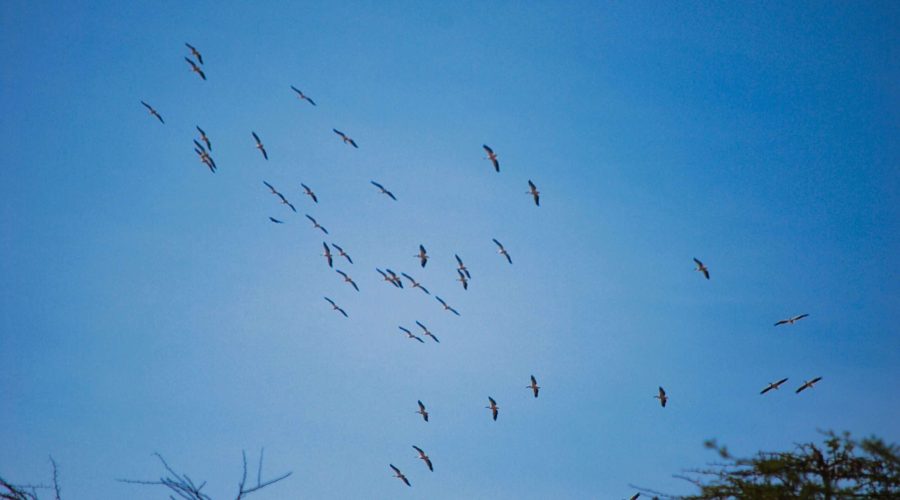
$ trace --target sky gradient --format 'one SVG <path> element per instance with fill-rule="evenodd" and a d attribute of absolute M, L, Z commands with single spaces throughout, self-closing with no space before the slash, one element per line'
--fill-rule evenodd
<path fill-rule="evenodd" d="M 701 442 L 713 437 L 737 454 L 788 448 L 826 428 L 900 441 L 896 384 L 900 377 L 900 146 L 900 8 L 896 2 L 725 3 L 619 2 L 422 4 L 413 2 L 249 3 L 223 8 L 219 2 L 10 2 L 0 3 L 0 356 L 0 475 L 15 482 L 47 482 L 52 454 L 59 464 L 64 499 L 166 498 L 165 490 L 117 483 L 114 478 L 156 479 L 164 472 L 150 453 L 159 451 L 175 468 L 208 482 L 207 494 L 222 499 L 236 492 L 242 448 L 253 458 L 263 445 L 269 475 L 292 470 L 294 476 L 253 498 L 471 498 L 520 499 L 629 497 L 632 483 L 676 494 L 692 490 L 671 475 L 714 459 Z M 323 237 L 302 215 L 315 216 L 355 261 L 335 263 L 360 285 L 357 294 L 321 258 Z M 375 267 L 407 272 L 460 311 L 456 318 L 419 290 L 396 289 L 381 281 Z M 209 134 L 219 171 L 212 175 L 191 152 L 197 124 Z M 409 341 L 396 327 L 426 323 L 442 343 Z M 203 52 L 207 82 L 188 71 L 186 41 Z M 454 254 L 461 255 L 473 275 L 468 291 L 456 282 Z M 500 155 L 501 172 L 496 174 L 480 148 L 486 142 Z M 262 183 L 271 182 L 297 207 L 294 215 Z M 772 327 L 774 321 L 803 312 L 811 316 L 795 325 Z M 796 396 L 793 389 L 814 376 L 825 377 L 815 388 Z M 423 243 L 433 258 L 423 270 L 413 256 Z M 784 389 L 759 396 L 766 383 L 789 376 Z M 542 190 L 540 208 L 526 194 L 529 178 Z M 432 474 L 410 446 L 421 446 L 435 462 Z M 652 397 L 661 384 L 672 398 L 664 410 Z M 710 266 L 710 281 L 693 271 L 693 256 Z M 267 145 L 269 162 L 254 149 L 251 130 Z M 405 472 L 412 489 L 391 477 L 390 462 Z M 514 264 L 497 255 L 492 237 L 504 242 Z M 414 412 L 420 398 L 432 414 L 427 425 Z M 532 373 L 543 388 L 537 401 L 526 387 Z M 332 127 L 355 138 L 359 150 L 342 144 Z M 488 395 L 502 407 L 497 423 L 490 420 Z M 330 310 L 325 295 L 347 309 L 349 320 Z M 319 106 L 297 100 L 289 85 L 304 90 Z M 139 101 L 151 103 L 167 121 L 162 126 Z M 382 196 L 368 181 L 383 183 L 399 201 Z M 301 181 L 315 190 L 319 204 L 302 195 Z"/>

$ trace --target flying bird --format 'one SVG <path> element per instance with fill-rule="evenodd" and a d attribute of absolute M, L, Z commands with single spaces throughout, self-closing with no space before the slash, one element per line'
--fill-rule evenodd
<path fill-rule="evenodd" d="M 823 378 L 820 376 L 811 380 L 805 381 L 803 385 L 798 388 L 798 389 L 794 392 L 799 394 L 799 393 L 808 388 L 812 388 L 814 384 L 815 384 L 821 380 Z"/>
<path fill-rule="evenodd" d="M 269 183 L 267 181 L 263 181 L 264 185 L 269 188 L 272 194 L 276 195 L 281 196 L 281 193 L 276 189 Z"/>
<path fill-rule="evenodd" d="M 694 262 L 695 262 L 697 267 L 696 267 L 695 271 L 702 272 L 703 274 L 706 278 L 708 281 L 710 278 L 709 271 L 707 267 L 699 260 L 697 258 L 693 258 Z"/>
<path fill-rule="evenodd" d="M 387 190 L 380 184 L 374 181 L 370 181 L 371 183 L 379 189 L 381 193 L 386 195 L 390 197 L 392 200 L 396 201 L 397 199 L 393 193 Z"/>
<path fill-rule="evenodd" d="M 533 374 L 530 378 L 531 380 L 531 384 L 526 388 L 530 388 L 533 392 L 535 398 L 537 398 L 539 393 L 540 386 L 537 385 L 537 382 Z"/>
<path fill-rule="evenodd" d="M 146 107 L 151 115 L 156 117 L 160 122 L 164 124 L 165 123 L 163 119 L 159 113 L 152 107 L 144 101 L 140 101 L 142 105 Z"/>
<path fill-rule="evenodd" d="M 204 80 L 206 80 L 206 77 L 203 71 L 190 59 L 186 57 L 183 59 L 189 63 L 191 67 L 191 71 L 196 73 Z"/>
<path fill-rule="evenodd" d="M 418 254 L 414 256 L 419 259 L 422 268 L 426 268 L 425 267 L 429 258 L 423 245 L 419 244 L 419 250 Z"/>
<path fill-rule="evenodd" d="M 333 129 L 334 133 L 335 133 L 340 136 L 342 140 L 345 144 L 349 144 L 353 146 L 354 148 L 358 148 L 358 147 L 354 140 L 342 132 L 337 130 L 338 129 Z"/>
<path fill-rule="evenodd" d="M 256 143 L 256 148 L 260 150 L 266 161 L 268 158 L 267 153 L 257 134 L 253 131 L 252 130 L 252 135 Z"/>
<path fill-rule="evenodd" d="M 448 305 L 445 301 L 438 296 L 435 296 L 438 302 L 440 302 L 445 310 L 447 310 L 453 313 L 458 316 L 460 316 L 460 313 L 456 310 Z"/>
<path fill-rule="evenodd" d="M 339 246 L 333 243 L 331 244 L 339 253 L 339 257 L 343 257 L 347 259 L 347 260 L 350 264 L 354 264 L 350 256 Z"/>
<path fill-rule="evenodd" d="M 328 297 L 324 297 L 325 300 L 330 303 L 333 309 L 341 313 L 345 318 L 348 317 L 347 313 L 332 300 Z"/>
<path fill-rule="evenodd" d="M 322 230 L 325 234 L 329 234 L 328 233 L 327 229 L 320 225 L 314 218 L 307 214 L 305 214 L 306 218 L 307 218 L 313 223 L 314 227 L 314 229 L 318 229 Z"/>
<path fill-rule="evenodd" d="M 215 174 L 217 167 L 214 160 L 211 156 L 205 149 L 197 140 L 192 140 L 195 145 L 194 151 L 198 156 L 201 162 L 203 163 Z"/>
<path fill-rule="evenodd" d="M 528 184 L 530 189 L 526 194 L 530 194 L 533 198 L 536 206 L 540 206 L 540 193 L 536 187 L 531 180 L 528 180 Z"/>
<path fill-rule="evenodd" d="M 277 195 L 281 200 L 281 204 L 287 205 L 292 211 L 296 213 L 297 212 L 295 206 L 286 199 L 281 193 L 277 193 Z"/>
<path fill-rule="evenodd" d="M 405 273 L 401 273 L 402 276 L 406 278 L 410 281 L 410 286 L 413 288 L 418 288 L 422 290 L 422 291 L 430 296 L 430 292 L 423 286 L 413 278 L 407 274 Z"/>
<path fill-rule="evenodd" d="M 196 126 L 196 128 L 200 133 L 200 140 L 204 142 L 206 144 L 206 148 L 210 151 L 211 151 L 211 143 L 205 131 L 198 126 Z"/>
<path fill-rule="evenodd" d="M 333 257 L 329 246 L 323 240 L 324 253 L 321 255 L 326 258 L 329 268 L 333 267 Z"/>
<path fill-rule="evenodd" d="M 500 168 L 497 155 L 494 152 L 489 146 L 483 144 L 483 149 L 486 151 L 487 155 L 486 159 L 489 159 L 492 163 L 494 167 L 496 172 L 500 172 Z"/>
<path fill-rule="evenodd" d="M 470 274 L 468 268 L 466 267 L 460 257 L 456 254 L 455 255 L 454 255 L 458 264 L 458 270 L 464 272 L 467 278 L 471 279 Z"/>
<path fill-rule="evenodd" d="M 490 409 L 492 412 L 493 420 L 495 421 L 497 420 L 499 407 L 496 404 L 495 400 L 491 397 L 489 397 L 490 406 L 484 407 Z"/>
<path fill-rule="evenodd" d="M 198 50 L 195 47 L 188 43 L 184 44 L 190 49 L 191 53 L 194 57 L 196 57 L 200 64 L 203 64 L 203 61 L 202 56 Z"/>
<path fill-rule="evenodd" d="M 279 224 L 283 224 L 284 222 L 280 220 L 274 218 L 270 216 L 269 219 L 271 221 L 274 223 Z"/>
<path fill-rule="evenodd" d="M 428 422 L 429 416 L 429 414 L 425 406 L 420 400 L 417 401 L 419 409 L 416 413 L 420 414 L 423 418 L 425 422 Z"/>
<path fill-rule="evenodd" d="M 423 330 L 423 334 L 433 339 L 435 342 L 440 343 L 439 339 L 429 331 L 427 327 L 420 322 L 419 321 L 415 321 L 418 326 Z"/>
<path fill-rule="evenodd" d="M 317 197 L 313 191 L 307 186 L 301 182 L 301 186 L 304 190 L 304 194 L 308 195 L 315 202 L 313 203 L 318 203 L 317 198 Z"/>
<path fill-rule="evenodd" d="M 336 272 L 342 276 L 344 281 L 352 285 L 357 292 L 359 292 L 359 289 L 356 283 L 344 272 L 340 270 L 336 270 Z"/>
<path fill-rule="evenodd" d="M 464 273 L 458 269 L 457 270 L 459 277 L 456 281 L 460 281 L 465 291 L 468 287 L 468 279 Z"/>
<path fill-rule="evenodd" d="M 777 390 L 784 383 L 788 380 L 788 378 L 784 378 L 776 382 L 769 383 L 767 387 L 763 389 L 760 393 L 760 395 L 762 395 L 773 389 Z"/>
<path fill-rule="evenodd" d="M 509 254 L 502 244 L 496 239 L 493 239 L 493 242 L 499 247 L 498 252 L 498 253 L 506 258 L 511 265 L 513 263 Z"/>
<path fill-rule="evenodd" d="M 629 500 L 636 500 L 640 497 L 640 493 L 637 493 L 631 497 L 630 498 Z"/>
<path fill-rule="evenodd" d="M 414 334 L 408 329 L 404 327 L 400 326 L 398 326 L 399 329 L 405 333 L 409 339 L 414 339 L 420 342 L 420 343 L 424 343 L 424 341 L 419 337 Z"/>
<path fill-rule="evenodd" d="M 396 467 L 392 464 L 389 464 L 391 468 L 394 472 L 394 477 L 395 477 L 402 480 L 407 486 L 411 486 L 410 482 L 408 480 L 404 474 Z"/>
<path fill-rule="evenodd" d="M 400 279 L 392 270 L 386 268 L 386 272 L 390 275 L 390 280 L 391 282 L 394 286 L 402 289 L 403 287 L 402 281 Z"/>
<path fill-rule="evenodd" d="M 794 324 L 795 322 L 800 320 L 809 316 L 809 314 L 803 314 L 790 318 L 781 320 L 775 323 L 774 326 L 778 326 L 784 324 Z"/>
<path fill-rule="evenodd" d="M 660 400 L 661 407 L 665 407 L 667 402 L 668 398 L 664 389 L 660 386 L 658 389 L 658 395 L 653 397 Z"/>
<path fill-rule="evenodd" d="M 424 461 L 427 466 L 428 466 L 429 470 L 433 472 L 433 467 L 432 463 L 430 459 L 425 453 L 422 449 L 417 446 L 413 445 L 412 447 L 418 452 L 419 456 L 418 458 Z"/>
<path fill-rule="evenodd" d="M 306 100 L 307 101 L 311 104 L 315 106 L 316 106 L 316 104 L 312 99 L 307 96 L 301 91 L 292 85 L 291 84 L 291 89 L 297 93 L 299 98 L 302 100 Z"/>

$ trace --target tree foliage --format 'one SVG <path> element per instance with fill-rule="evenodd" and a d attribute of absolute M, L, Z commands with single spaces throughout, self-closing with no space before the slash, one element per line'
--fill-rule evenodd
<path fill-rule="evenodd" d="M 795 498 L 810 499 L 842 499 L 849 498 L 894 499 L 900 498 L 900 448 L 875 437 L 854 441 L 847 432 L 839 435 L 829 431 L 824 433 L 824 442 L 820 444 L 811 443 L 797 444 L 791 452 L 760 452 L 749 458 L 735 458 L 725 446 L 719 446 L 715 440 L 707 441 L 704 446 L 718 453 L 720 460 L 701 469 L 692 469 L 676 476 L 692 483 L 699 489 L 698 493 L 677 498 L 693 500 L 744 498 L 767 499 Z"/>

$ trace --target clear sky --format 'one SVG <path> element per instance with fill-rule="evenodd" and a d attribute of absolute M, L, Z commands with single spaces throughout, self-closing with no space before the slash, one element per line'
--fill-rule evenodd
<path fill-rule="evenodd" d="M 740 455 L 817 439 L 816 428 L 899 440 L 900 320 L 900 84 L 900 8 L 896 2 L 453 2 L 252 2 L 226 7 L 220 2 L 13 2 L 0 4 L 0 475 L 19 482 L 47 481 L 51 454 L 58 460 L 65 499 L 165 498 L 166 491 L 117 483 L 114 478 L 154 479 L 162 475 L 154 450 L 223 499 L 237 488 L 241 451 L 266 447 L 267 472 L 295 474 L 256 498 L 584 499 L 628 497 L 633 483 L 679 494 L 691 488 L 671 475 L 714 459 L 701 442 L 714 437 Z M 355 261 L 336 265 L 357 280 L 361 293 L 342 282 L 321 256 L 323 237 L 302 215 L 315 216 Z M 381 281 L 375 267 L 408 272 L 462 313 L 456 318 L 419 290 L 397 289 Z M 209 133 L 219 173 L 211 174 L 191 150 L 197 124 Z M 427 324 L 442 343 L 409 341 L 396 327 Z M 207 82 L 188 71 L 186 41 L 202 51 Z M 455 252 L 472 271 L 468 292 L 455 281 Z M 486 142 L 500 155 L 501 173 L 494 172 L 480 147 Z M 295 215 L 262 185 L 273 183 L 299 210 Z M 433 257 L 423 271 L 413 256 L 421 242 Z M 796 396 L 793 389 L 814 376 L 825 377 L 815 388 Z M 790 377 L 783 390 L 759 396 L 767 382 Z M 776 320 L 802 313 L 811 315 L 795 325 L 772 327 Z M 390 462 L 408 474 L 412 489 L 391 477 Z M 540 208 L 526 194 L 529 178 L 542 190 Z M 434 473 L 417 460 L 414 443 L 431 455 Z M 710 266 L 711 281 L 693 271 L 693 256 Z M 253 148 L 252 130 L 266 143 L 268 162 Z M 544 389 L 535 401 L 526 386 L 532 373 Z M 653 397 L 661 384 L 672 398 L 664 410 Z M 497 255 L 492 237 L 506 244 L 514 264 Z M 427 425 L 414 412 L 420 398 L 432 413 Z M 341 144 L 332 127 L 350 134 L 360 149 Z M 293 96 L 293 84 L 317 101 L 315 108 Z M 485 409 L 489 395 L 501 406 L 498 422 Z M 141 99 L 160 110 L 165 126 L 145 112 Z M 329 309 L 327 295 L 347 310 L 349 320 Z M 380 195 L 369 180 L 383 183 L 399 201 Z M 319 204 L 302 195 L 301 181 L 315 190 Z"/>

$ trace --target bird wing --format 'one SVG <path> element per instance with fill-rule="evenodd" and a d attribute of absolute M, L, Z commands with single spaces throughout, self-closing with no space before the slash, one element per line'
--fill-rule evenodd
<path fill-rule="evenodd" d="M 532 374 L 530 377 L 532 384 L 533 385 L 537 385 L 537 383 L 535 378 Z"/>
<path fill-rule="evenodd" d="M 505 253 L 505 256 L 508 261 L 509 264 L 512 264 L 511 256 L 507 253 Z"/>
<path fill-rule="evenodd" d="M 427 328 L 422 323 L 417 320 L 415 322 L 419 327 L 425 331 L 427 331 Z"/>
<path fill-rule="evenodd" d="M 316 105 L 315 101 L 308 97 L 305 97 L 305 99 L 313 105 L 316 106 Z"/>
<path fill-rule="evenodd" d="M 708 271 L 704 267 L 703 272 L 703 273 L 706 279 L 710 279 L 710 275 Z"/>
<path fill-rule="evenodd" d="M 324 299 L 332 305 L 334 306 L 335 305 L 334 301 L 327 297 L 324 297 Z"/>
<path fill-rule="evenodd" d="M 455 253 L 455 258 L 460 266 L 463 266 L 463 263 L 459 256 L 456 254 Z"/>
<path fill-rule="evenodd" d="M 532 191 L 536 190 L 536 187 L 531 180 L 528 180 L 528 184 L 530 188 Z"/>
<path fill-rule="evenodd" d="M 496 406 L 496 404 L 495 400 L 491 397 L 489 397 L 489 400 L 492 406 Z"/>
<path fill-rule="evenodd" d="M 358 148 L 358 146 L 353 139 L 348 138 L 349 143 L 355 148 Z"/>
<path fill-rule="evenodd" d="M 797 316 L 794 318 L 792 318 L 796 321 L 804 318 L 809 316 L 809 314 L 802 314 L 798 316 Z"/>
<path fill-rule="evenodd" d="M 390 463 L 391 470 L 392 468 L 394 472 L 398 474 L 402 474 L 398 468 L 391 464 Z"/>
<path fill-rule="evenodd" d="M 421 285 L 419 285 L 419 288 L 425 293 L 429 295 L 431 295 L 428 289 Z"/>
<path fill-rule="evenodd" d="M 206 77 L 204 72 L 198 68 L 197 71 L 200 76 L 203 80 L 206 80 Z"/>
<path fill-rule="evenodd" d="M 346 135 L 340 131 L 336 130 L 338 129 L 333 129 L 334 133 L 335 133 L 343 138 L 344 137 L 346 137 Z"/>
<path fill-rule="evenodd" d="M 336 269 L 336 272 L 345 278 L 347 278 L 347 274 L 344 272 L 338 269 Z"/>
<path fill-rule="evenodd" d="M 425 454 L 423 450 L 417 446 L 413 445 L 412 447 L 422 456 L 426 455 Z"/>
<path fill-rule="evenodd" d="M 439 297 L 437 296 L 435 296 L 437 301 L 438 301 L 443 305 L 446 307 L 447 305 L 445 301 Z"/>
<path fill-rule="evenodd" d="M 377 271 L 386 279 L 388 278 L 386 274 L 381 270 L 377 268 L 376 267 L 376 271 Z"/>
<path fill-rule="evenodd" d="M 267 153 L 265 149 L 266 148 L 261 147 L 260 150 L 263 155 L 265 160 L 269 159 L 268 158 Z"/>
<path fill-rule="evenodd" d="M 280 224 L 284 222 L 272 217 L 269 217 L 269 220 L 275 223 L 276 223 Z"/>
<path fill-rule="evenodd" d="M 702 267 L 703 265 L 703 263 L 699 260 L 697 258 L 693 258 L 693 260 L 697 265 Z"/>
<path fill-rule="evenodd" d="M 413 335 L 410 330 L 402 326 L 398 326 L 399 329 L 404 332 L 411 336 Z"/>
<path fill-rule="evenodd" d="M 774 388 L 776 386 L 773 384 L 771 384 L 768 386 L 760 392 L 760 395 L 762 395 L 768 392 Z"/>
<path fill-rule="evenodd" d="M 813 379 L 809 382 L 810 384 L 811 385 L 816 383 L 822 379 L 822 377 L 821 376 Z"/>
<path fill-rule="evenodd" d="M 385 193 L 388 197 L 389 196 L 392 200 L 397 201 L 397 199 L 393 193 L 389 191 L 386 190 Z"/>
<path fill-rule="evenodd" d="M 424 342 L 420 337 L 413 335 L 411 336 L 421 343 L 425 343 Z"/>
<path fill-rule="evenodd" d="M 309 215 L 307 214 L 305 214 L 305 217 L 309 219 L 313 224 L 317 225 L 317 223 L 315 219 Z"/>
<path fill-rule="evenodd" d="M 775 383 L 776 388 L 777 387 L 781 385 L 787 381 L 788 379 L 789 378 L 784 378 Z"/>
<path fill-rule="evenodd" d="M 289 202 L 286 202 L 286 204 L 290 207 L 292 211 L 296 213 L 297 212 L 295 206 Z M 327 235 L 327 232 L 326 233 Z"/>
<path fill-rule="evenodd" d="M 261 144 L 259 143 L 261 142 L 258 136 L 255 132 L 251 132 L 253 137 L 257 144 Z"/>
<path fill-rule="evenodd" d="M 269 183 L 267 181 L 263 181 L 266 186 L 274 193 L 278 193 L 276 189 Z"/>
<path fill-rule="evenodd" d="M 295 87 L 296 86 L 291 85 L 290 88 L 298 94 L 300 94 L 302 97 L 302 92 Z"/>
<path fill-rule="evenodd" d="M 534 196 L 534 199 L 536 206 L 540 206 L 540 198 L 539 194 L 534 193 L 536 194 L 532 195 Z"/>
<path fill-rule="evenodd" d="M 199 70 L 198 69 L 195 63 L 190 59 L 186 57 L 184 57 L 185 61 L 187 61 L 195 70 Z"/>
<path fill-rule="evenodd" d="M 384 187 L 380 184 L 374 181 L 370 181 L 373 185 L 382 190 L 384 190 Z"/>
<path fill-rule="evenodd" d="M 664 389 L 660 386 L 658 389 L 659 395 L 660 398 L 664 398 L 666 395 L 666 393 Z"/>
<path fill-rule="evenodd" d="M 447 308 L 453 313 L 458 316 L 460 316 L 460 313 L 458 311 L 451 307 Z"/>
<path fill-rule="evenodd" d="M 430 458 L 426 457 L 423 458 L 425 459 L 423 459 L 427 465 L 430 471 L 433 471 L 433 466 L 431 461 Z"/>
<path fill-rule="evenodd" d="M 483 145 L 483 149 L 490 155 L 494 154 L 493 153 L 493 150 L 488 146 L 487 145 Z"/>
<path fill-rule="evenodd" d="M 492 239 L 493 242 L 501 249 L 503 249 L 504 248 L 502 244 L 496 239 Z"/>
<path fill-rule="evenodd" d="M 338 311 L 345 317 L 347 318 L 349 317 L 348 315 L 342 308 L 338 307 Z"/>
<path fill-rule="evenodd" d="M 778 320 L 774 325 L 774 326 L 778 326 L 783 324 L 788 323 L 788 320 Z"/>
<path fill-rule="evenodd" d="M 417 400 L 418 405 L 421 411 L 425 411 L 425 405 L 419 400 Z"/>

